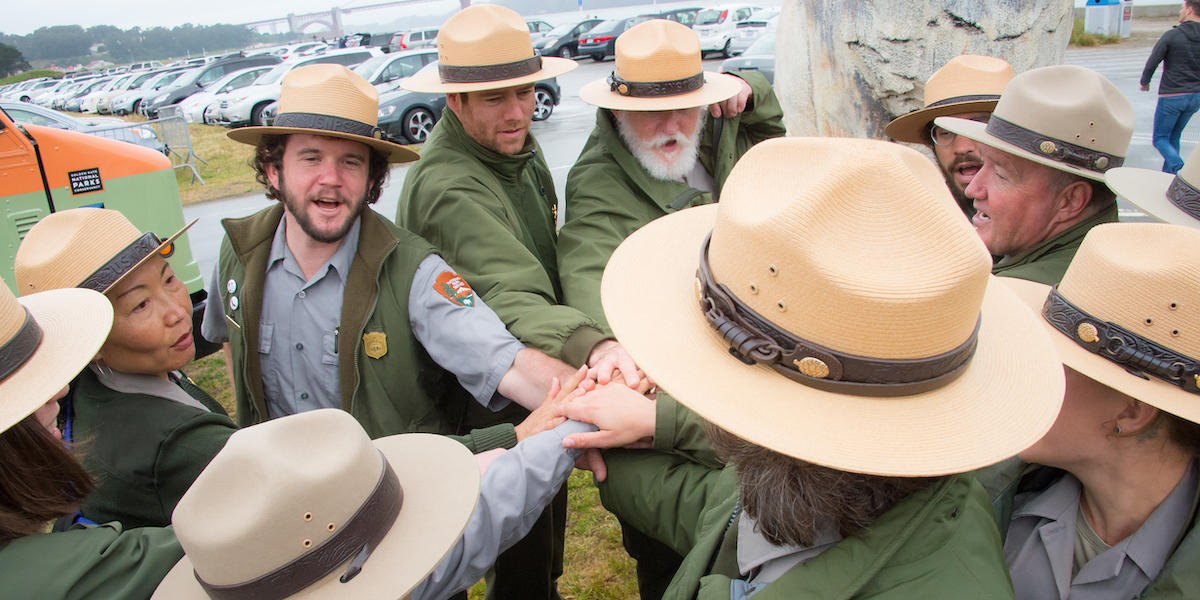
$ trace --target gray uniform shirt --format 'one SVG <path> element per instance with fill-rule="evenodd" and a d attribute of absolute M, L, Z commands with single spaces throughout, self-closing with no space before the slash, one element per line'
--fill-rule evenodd
<path fill-rule="evenodd" d="M 808 547 L 792 545 L 775 545 L 759 532 L 756 520 L 743 511 L 739 515 L 736 552 L 739 570 L 745 579 L 736 579 L 731 582 L 731 600 L 738 600 L 750 597 L 795 567 L 814 558 L 842 540 L 837 527 L 827 519 L 818 524 L 815 543 Z"/>
<path fill-rule="evenodd" d="M 474 584 L 494 563 L 498 555 L 525 536 L 572 471 L 575 458 L 583 451 L 562 448 L 562 439 L 569 434 L 597 430 L 593 425 L 572 421 L 567 421 L 552 429 L 526 439 L 493 461 L 481 479 L 479 500 L 462 536 L 433 572 L 412 591 L 411 600 L 432 600 L 443 599 Z"/>
<path fill-rule="evenodd" d="M 1199 476 L 1194 462 L 1183 478 L 1135 533 L 1094 558 L 1073 574 L 1073 559 L 1076 534 L 1075 527 L 1081 490 L 1080 482 L 1068 473 L 1045 490 L 1020 494 L 1014 500 L 1014 510 L 1004 545 L 1004 551 L 1012 578 L 1016 599 L 1129 599 L 1141 593 L 1158 575 L 1187 524 Z"/>
<path fill-rule="evenodd" d="M 330 260 L 306 281 L 285 240 L 285 221 L 281 220 L 272 242 L 264 281 L 263 304 L 259 327 L 259 351 L 268 416 L 272 418 L 319 408 L 341 408 L 338 372 L 337 340 L 345 282 L 358 244 L 361 219 L 355 222 Z M 414 335 L 437 364 L 455 375 L 461 385 L 481 404 L 495 411 L 507 404 L 507 400 L 496 395 L 498 384 L 524 346 L 508 332 L 496 314 L 477 297 L 470 307 L 450 301 L 432 286 L 438 275 L 451 270 L 442 258 L 431 254 L 420 263 L 409 288 L 409 316 Z M 205 338 L 216 343 L 229 340 L 220 291 L 237 283 L 220 281 L 218 264 L 208 285 L 209 294 L 201 330 Z"/>

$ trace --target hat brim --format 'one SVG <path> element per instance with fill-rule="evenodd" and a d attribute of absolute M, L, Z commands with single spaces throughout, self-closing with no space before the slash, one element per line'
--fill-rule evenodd
<path fill-rule="evenodd" d="M 1052 426 L 1061 404 L 1065 381 L 1046 331 L 1017 297 L 991 278 L 983 302 L 977 350 L 965 372 L 956 380 L 934 391 L 902 397 L 868 397 L 822 391 L 791 380 L 765 366 L 744 364 L 729 354 L 729 347 L 703 316 L 693 289 L 702 239 L 712 228 L 719 204 L 687 209 L 656 219 L 627 238 L 612 255 L 603 276 L 601 295 L 606 316 L 617 338 L 643 370 L 667 392 L 707 420 L 744 439 L 783 454 L 839 470 L 889 476 L 933 476 L 974 470 L 1010 457 L 1037 441 Z"/>
<path fill-rule="evenodd" d="M 885 134 L 896 141 L 920 144 L 926 144 L 930 143 L 928 132 L 930 126 L 936 117 L 979 112 L 993 112 L 999 99 L 946 104 L 917 110 L 898 117 L 891 121 L 885 128 Z"/>
<path fill-rule="evenodd" d="M 1080 168 L 1057 161 L 1024 149 L 986 133 L 987 124 L 960 118 L 943 116 L 935 119 L 935 124 L 944 129 L 1002 151 L 1057 170 L 1066 172 L 1097 181 L 1104 181 L 1104 173 Z"/>
<path fill-rule="evenodd" d="M 1118 167 L 1105 172 L 1105 182 L 1112 191 L 1156 219 L 1170 223 L 1200 230 L 1200 221 L 1185 212 L 1173 204 L 1167 196 L 1167 192 L 1176 175 L 1152 170 L 1128 167 Z"/>
<path fill-rule="evenodd" d="M 227 136 L 235 141 L 256 146 L 264 135 L 307 134 L 351 140 L 365 144 L 381 152 L 386 155 L 389 163 L 404 163 L 419 160 L 419 154 L 403 145 L 388 141 L 370 137 L 320 129 L 289 127 L 257 126 L 234 129 L 227 132 Z"/>
<path fill-rule="evenodd" d="M 580 99 L 589 104 L 607 109 L 631 111 L 656 111 L 686 109 L 704 106 L 723 101 L 736 95 L 741 88 L 742 80 L 735 76 L 722 73 L 704 72 L 704 85 L 697 90 L 677 95 L 657 97 L 637 97 L 623 96 L 611 90 L 611 86 L 606 79 L 592 81 L 582 87 L 579 93 Z"/>
<path fill-rule="evenodd" d="M 113 321 L 113 308 L 108 299 L 94 291 L 80 288 L 62 288 L 21 296 L 18 301 L 27 308 L 43 332 L 42 341 L 28 361 L 0 382 L 3 400 L 0 404 L 0 431 L 7 430 L 38 409 L 71 381 L 96 354 L 107 338 Z"/>
<path fill-rule="evenodd" d="M 1106 386 L 1151 405 L 1190 421 L 1200 423 L 1200 405 L 1196 395 L 1154 377 L 1146 379 L 1131 373 L 1121 366 L 1087 350 L 1056 329 L 1041 317 L 1042 308 L 1051 288 L 1044 284 L 1021 279 L 1000 277 L 1002 281 L 1036 313 L 1056 346 L 1062 364 Z"/>
<path fill-rule="evenodd" d="M 534 73 L 520 77 L 500 80 L 469 83 L 443 83 L 436 68 L 426 69 L 400 81 L 400 86 L 409 91 L 429 93 L 461 93 L 499 89 L 533 83 L 562 75 L 578 67 L 574 60 L 555 57 L 542 57 L 542 69 Z"/>
<path fill-rule="evenodd" d="M 172 235 L 165 239 L 151 252 L 142 258 L 123 273 L 106 288 L 102 292 L 106 293 L 116 287 L 118 284 L 152 258 L 160 254 L 162 250 L 172 243 L 181 236 L 200 219 L 195 218 L 183 227 Z"/>
<path fill-rule="evenodd" d="M 403 597 L 428 576 L 453 547 L 465 529 L 478 501 L 480 476 L 474 457 L 463 445 L 444 436 L 415 433 L 383 437 L 373 442 L 385 456 L 396 473 L 403 490 L 403 503 L 400 513 L 388 532 L 365 563 L 361 572 L 346 584 L 338 581 L 345 568 L 340 567 L 295 595 L 291 598 Z M 190 558 L 185 555 L 166 576 L 154 593 L 153 598 L 209 600 L 208 596 L 196 580 Z"/>

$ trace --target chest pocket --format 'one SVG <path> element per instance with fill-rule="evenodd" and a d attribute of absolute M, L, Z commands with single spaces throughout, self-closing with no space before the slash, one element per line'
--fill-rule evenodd
<path fill-rule="evenodd" d="M 330 331 L 324 334 L 322 340 L 323 351 L 321 357 L 322 364 L 329 365 L 338 365 L 337 342 L 337 337 L 334 332 Z"/>
<path fill-rule="evenodd" d="M 271 352 L 273 336 L 274 324 L 272 323 L 260 323 L 259 338 L 259 346 L 258 350 L 260 354 L 268 354 Z"/>

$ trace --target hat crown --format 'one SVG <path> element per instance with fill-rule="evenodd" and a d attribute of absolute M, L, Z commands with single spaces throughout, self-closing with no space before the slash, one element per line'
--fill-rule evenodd
<path fill-rule="evenodd" d="M 509 8 L 492 4 L 477 4 L 465 8 L 449 18 L 439 32 L 437 42 L 439 63 L 449 66 L 479 66 L 505 64 L 531 58 L 534 54 L 528 25 L 518 13 Z"/>
<path fill-rule="evenodd" d="M 29 230 L 17 250 L 14 263 L 14 274 L 18 291 L 22 295 L 53 289 L 76 287 L 140 237 L 143 233 L 118 211 L 107 209 L 85 207 L 51 213 L 42 219 Z"/>
<path fill-rule="evenodd" d="M 0 348 L 10 342 L 21 330 L 25 322 L 26 310 L 16 299 L 9 287 L 0 282 L 0 330 Z"/>
<path fill-rule="evenodd" d="M 287 73 L 282 80 L 277 117 L 290 113 L 305 113 L 346 119 L 374 126 L 378 123 L 378 90 L 362 77 L 344 66 L 336 64 L 315 64 L 295 68 Z"/>
<path fill-rule="evenodd" d="M 1072 65 L 1058 65 L 1029 70 L 1014 77 L 1005 89 L 992 115 L 1046 137 L 1050 141 L 1058 140 L 1118 157 L 1125 157 L 1131 138 L 1135 121 L 1133 106 L 1108 79 L 1092 70 Z"/>
<path fill-rule="evenodd" d="M 870 140 L 781 138 L 757 144 L 738 162 L 726 183 L 713 230 L 709 259 L 714 277 L 755 312 L 799 338 L 848 354 L 885 359 L 925 358 L 947 352 L 963 344 L 975 329 L 990 272 L 990 256 L 951 198 L 937 167 L 916 151 L 894 144 Z M 805 161 L 783 163 L 784 157 L 807 156 Z"/>
<path fill-rule="evenodd" d="M 673 81 L 694 76 L 702 72 L 700 45 L 697 34 L 689 27 L 673 21 L 662 19 L 652 19 L 636 25 L 618 37 L 615 44 L 615 70 L 618 77 L 630 82 L 656 82 Z"/>
<path fill-rule="evenodd" d="M 1195 359 L 1200 359 L 1200 266 L 1194 258 L 1200 255 L 1200 231 L 1186 227 L 1157 223 L 1115 223 L 1098 225 L 1088 232 L 1058 287 L 1060 294 L 1081 310 L 1100 320 L 1110 322 L 1165 347 Z"/>
<path fill-rule="evenodd" d="M 976 96 L 1000 96 L 1014 75 L 1011 65 L 1002 59 L 979 55 L 961 55 L 954 58 L 931 75 L 924 87 L 924 101 L 926 107 L 941 102 L 945 102 L 957 98 Z"/>
<path fill-rule="evenodd" d="M 352 416 L 337 409 L 321 409 L 274 420 L 234 432 L 223 449 L 202 472 L 177 505 L 172 518 L 177 536 L 199 577 L 212 585 L 231 585 L 257 578 L 319 547 L 351 518 L 376 487 L 384 468 L 384 459 Z"/>

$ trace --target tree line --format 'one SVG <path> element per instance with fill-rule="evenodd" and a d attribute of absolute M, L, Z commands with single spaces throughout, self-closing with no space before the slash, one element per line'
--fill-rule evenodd
<path fill-rule="evenodd" d="M 145 60 L 163 59 L 246 47 L 258 41 L 275 41 L 282 36 L 270 36 L 260 35 L 243 26 L 222 24 L 212 25 L 199 25 L 185 24 L 171 28 L 162 27 L 121 29 L 110 25 L 101 25 L 85 28 L 78 25 L 63 25 L 40 28 L 27 35 L 0 34 L 0 43 L 15 47 L 28 62 L 38 64 L 57 63 L 61 65 L 79 62 L 84 64 L 101 57 L 117 64 Z"/>

